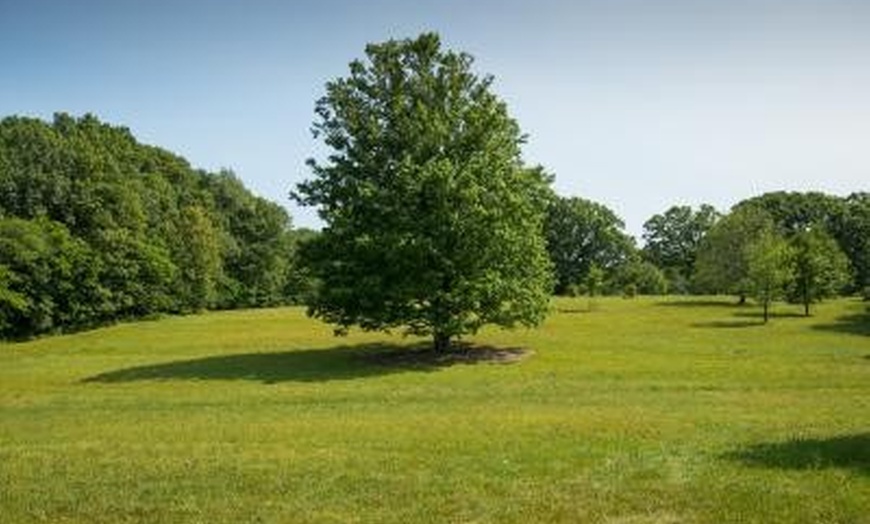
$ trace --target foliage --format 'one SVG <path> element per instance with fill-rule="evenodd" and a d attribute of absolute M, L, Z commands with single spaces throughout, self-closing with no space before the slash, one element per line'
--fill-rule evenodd
<path fill-rule="evenodd" d="M 312 242 L 320 233 L 309 228 L 300 228 L 292 231 L 285 246 L 288 253 L 288 260 L 284 285 L 283 295 L 291 304 L 303 304 L 314 291 L 317 285 L 308 268 L 302 263 L 300 251 L 306 243 Z"/>
<path fill-rule="evenodd" d="M 663 272 L 655 265 L 638 257 L 634 257 L 629 261 L 621 266 L 612 279 L 611 293 L 621 292 L 627 295 L 639 294 L 644 295 L 664 295 L 668 293 L 668 280 Z"/>
<path fill-rule="evenodd" d="M 273 305 L 290 301 L 286 293 L 292 241 L 289 218 L 282 207 L 250 194 L 232 172 L 208 173 L 192 169 L 185 160 L 159 148 L 139 144 L 127 129 L 104 124 L 90 114 L 79 118 L 57 113 L 52 123 L 24 117 L 9 117 L 0 121 L 0 234 L 5 247 L 0 264 L 0 336 L 24 337 L 48 331 L 85 327 L 119 319 L 216 307 L 239 307 Z"/>
<path fill-rule="evenodd" d="M 838 295 L 849 280 L 848 261 L 835 240 L 821 228 L 813 228 L 796 233 L 790 240 L 794 253 L 794 278 L 789 287 L 789 299 L 804 305 L 805 316 L 809 316 L 811 304 L 826 298 Z"/>
<path fill-rule="evenodd" d="M 549 204 L 545 229 L 547 241 L 547 248 L 554 267 L 556 284 L 555 288 L 556 294 L 566 294 L 572 285 L 577 285 L 585 282 L 592 268 L 596 267 L 608 277 L 612 277 L 616 270 L 628 260 L 634 250 L 633 240 L 624 231 L 624 223 L 615 213 L 604 205 L 576 197 L 567 198 L 555 196 Z"/>
<path fill-rule="evenodd" d="M 734 209 L 741 209 L 750 207 L 761 210 L 770 216 L 782 234 L 788 237 L 812 227 L 829 227 L 841 211 L 842 207 L 842 198 L 818 192 L 793 192 L 779 191 L 768 193 L 742 201 L 736 205 Z"/>
<path fill-rule="evenodd" d="M 774 224 L 769 215 L 762 210 L 753 207 L 737 208 L 717 222 L 709 231 L 701 242 L 698 250 L 693 279 L 695 288 L 701 292 L 715 294 L 724 293 L 738 295 L 743 302 L 752 287 L 748 247 L 760 237 L 774 232 Z"/>
<path fill-rule="evenodd" d="M 830 232 L 837 239 L 838 243 L 850 262 L 851 269 L 854 276 L 851 288 L 852 292 L 859 292 L 870 288 L 870 193 L 855 193 L 844 199 L 842 212 L 837 218 Z"/>
<path fill-rule="evenodd" d="M 689 206 L 673 206 L 661 214 L 655 215 L 645 222 L 643 235 L 644 243 L 643 251 L 645 258 L 666 272 L 673 292 L 687 293 L 691 276 L 694 271 L 695 261 L 700 244 L 706 234 L 721 216 L 711 205 L 702 204 L 696 212 Z"/>
<path fill-rule="evenodd" d="M 795 192 L 773 192 L 749 199 L 738 204 L 735 209 L 753 208 L 762 210 L 770 216 L 781 233 L 787 237 L 791 237 L 811 228 L 823 230 L 835 238 L 840 248 L 849 260 L 851 282 L 848 291 L 857 292 L 870 283 L 870 221 L 870 193 L 855 193 L 845 198 L 814 192 L 801 193 Z"/>
<path fill-rule="evenodd" d="M 593 264 L 589 269 L 584 280 L 584 287 L 589 297 L 594 297 L 602 293 L 601 292 L 604 284 L 604 270 Z"/>
<path fill-rule="evenodd" d="M 314 132 L 332 152 L 324 162 L 309 160 L 314 178 L 299 185 L 295 197 L 304 204 L 317 206 L 326 225 L 320 236 L 305 244 L 301 252 L 319 286 L 309 301 L 310 313 L 345 330 L 355 324 L 367 330 L 382 330 L 404 326 L 408 333 L 434 336 L 436 347 L 446 348 L 452 337 L 475 332 L 488 322 L 506 326 L 539 324 L 547 310 L 551 277 L 542 230 L 549 181 L 540 168 L 524 167 L 519 153 L 523 138 L 516 122 L 509 117 L 505 104 L 491 92 L 492 78 L 475 76 L 470 55 L 442 50 L 438 35 L 424 34 L 417 38 L 368 45 L 365 60 L 350 63 L 350 76 L 327 83 L 325 96 L 317 102 Z"/>
<path fill-rule="evenodd" d="M 0 219 L 0 314 L 0 327 L 5 335 L 19 337 L 33 333 L 54 330 L 65 325 L 83 325 L 101 318 L 108 306 L 108 293 L 98 280 L 100 261 L 86 243 L 72 237 L 67 229 L 61 224 L 44 218 L 32 221 L 15 218 Z"/>
<path fill-rule="evenodd" d="M 763 230 L 746 246 L 747 268 L 747 276 L 749 288 L 756 299 L 762 306 L 764 322 L 768 322 L 770 304 L 785 295 L 786 287 L 793 278 L 793 252 L 787 241 L 774 231 L 768 230 Z"/>

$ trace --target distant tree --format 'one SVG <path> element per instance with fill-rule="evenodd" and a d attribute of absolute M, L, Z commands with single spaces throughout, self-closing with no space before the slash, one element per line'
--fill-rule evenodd
<path fill-rule="evenodd" d="M 194 310 L 201 310 L 213 306 L 217 298 L 217 284 L 220 276 L 221 266 L 220 248 L 217 232 L 211 219 L 203 208 L 198 206 L 188 206 L 182 209 L 180 231 L 186 247 L 186 254 L 182 264 L 181 290 L 185 305 Z"/>
<path fill-rule="evenodd" d="M 95 255 L 84 242 L 72 237 L 63 225 L 45 218 L 34 220 L 9 218 L 0 220 L 0 328 L 0 335 L 18 337 L 53 331 L 67 325 L 86 325 L 97 321 L 103 313 L 105 291 L 98 280 L 99 262 Z"/>
<path fill-rule="evenodd" d="M 693 279 L 696 290 L 707 293 L 724 293 L 737 295 L 743 304 L 752 286 L 749 273 L 749 255 L 746 248 L 761 236 L 774 233 L 774 223 L 765 211 L 755 208 L 742 208 L 734 210 L 716 223 L 709 231 L 699 246 Z"/>
<path fill-rule="evenodd" d="M 747 263 L 747 276 L 751 291 L 763 308 L 763 317 L 766 324 L 769 319 L 769 307 L 772 302 L 784 296 L 786 287 L 793 277 L 793 253 L 787 241 L 776 232 L 771 230 L 762 230 L 759 235 L 746 246 Z"/>
<path fill-rule="evenodd" d="M 672 290 L 683 293 L 687 292 L 694 267 L 698 249 L 703 238 L 721 216 L 711 205 L 702 204 L 696 212 L 689 206 L 673 206 L 663 213 L 655 215 L 645 222 L 643 236 L 644 242 L 643 253 L 648 260 L 664 271 L 668 275 Z"/>
<path fill-rule="evenodd" d="M 842 213 L 838 216 L 834 225 L 831 229 L 831 233 L 837 240 L 842 250 L 849 260 L 853 276 L 853 281 L 851 287 L 851 292 L 862 292 L 866 298 L 870 299 L 870 193 L 855 193 L 844 199 Z"/>
<path fill-rule="evenodd" d="M 300 251 L 305 244 L 313 241 L 319 235 L 318 231 L 306 228 L 301 228 L 291 231 L 287 236 L 287 243 L 285 247 L 289 263 L 286 268 L 287 272 L 283 294 L 291 304 L 304 304 L 308 298 L 314 291 L 317 285 L 313 276 L 301 261 Z"/>
<path fill-rule="evenodd" d="M 524 137 L 503 103 L 491 92 L 491 77 L 480 78 L 472 72 L 470 55 L 443 50 L 438 35 L 424 34 L 417 38 L 367 45 L 367 60 L 350 63 L 350 76 L 327 83 L 326 95 L 317 102 L 314 131 L 332 151 L 324 162 L 309 161 L 315 178 L 299 185 L 295 197 L 305 205 L 315 205 L 327 225 L 318 237 L 304 244 L 301 252 L 319 286 L 309 301 L 309 313 L 344 329 L 356 324 L 366 330 L 383 330 L 404 326 L 408 333 L 433 336 L 435 350 L 446 351 L 454 337 L 474 332 L 487 323 L 505 326 L 539 324 L 547 310 L 552 283 L 543 230 L 549 179 L 539 168 L 524 167 L 519 149 Z"/>
<path fill-rule="evenodd" d="M 842 198 L 818 192 L 810 192 L 804 193 L 779 191 L 768 193 L 742 201 L 735 206 L 735 210 L 751 207 L 763 211 L 770 217 L 781 234 L 787 237 L 805 230 L 810 227 L 821 227 L 828 228 L 842 209 Z"/>
<path fill-rule="evenodd" d="M 604 283 L 604 279 L 605 275 L 603 270 L 598 266 L 593 264 L 589 269 L 584 280 L 584 287 L 589 297 L 594 297 L 601 294 Z"/>
<path fill-rule="evenodd" d="M 185 312 L 210 307 L 248 307 L 290 302 L 288 278 L 293 274 L 289 216 L 282 207 L 251 194 L 231 172 L 210 173 L 193 169 L 183 158 L 159 148 L 138 143 L 128 129 L 102 123 L 90 114 L 78 118 L 60 113 L 50 123 L 31 118 L 11 117 L 0 119 L 0 214 L 5 252 L 0 253 L 0 287 L 0 336 L 24 337 L 44 332 L 84 327 L 124 318 L 134 318 L 164 312 Z"/>
<path fill-rule="evenodd" d="M 230 234 L 222 236 L 223 252 L 223 271 L 219 304 L 223 307 L 243 307 L 274 306 L 285 301 L 284 289 L 291 259 L 289 249 L 291 226 L 290 217 L 281 206 L 251 194 L 233 172 L 226 170 L 208 178 L 209 191 L 213 196 L 216 220 L 220 221 L 220 229 Z"/>
<path fill-rule="evenodd" d="M 592 267 L 597 267 L 605 274 L 610 275 L 627 260 L 634 250 L 633 239 L 624 232 L 624 223 L 615 213 L 604 205 L 576 197 L 568 198 L 555 196 L 548 207 L 546 227 L 547 248 L 554 267 L 556 282 L 555 290 L 557 294 L 566 294 L 572 286 L 584 283 Z"/>
<path fill-rule="evenodd" d="M 13 331 L 16 327 L 14 323 L 17 319 L 25 318 L 29 304 L 29 300 L 25 293 L 15 290 L 16 285 L 20 282 L 20 278 L 11 269 L 5 265 L 0 264 L 0 333 L 4 334 Z"/>
<path fill-rule="evenodd" d="M 812 228 L 793 235 L 790 241 L 794 255 L 794 278 L 789 288 L 789 299 L 804 305 L 805 316 L 810 316 L 810 305 L 824 298 L 839 294 L 849 279 L 848 260 L 839 247 L 836 241 L 821 228 Z"/>
<path fill-rule="evenodd" d="M 668 280 L 663 272 L 655 265 L 638 257 L 633 257 L 630 261 L 620 266 L 612 281 L 613 292 L 619 292 L 631 296 L 635 294 L 650 295 L 665 295 L 668 291 Z"/>

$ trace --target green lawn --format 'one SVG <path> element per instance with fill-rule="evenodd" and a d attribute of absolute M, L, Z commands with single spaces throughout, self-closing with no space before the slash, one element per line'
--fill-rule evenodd
<path fill-rule="evenodd" d="M 558 300 L 543 328 L 530 331 L 488 331 L 471 340 L 479 345 L 529 349 L 534 353 L 519 362 L 442 365 L 387 357 L 417 341 L 396 336 L 356 334 L 341 339 L 297 308 L 217 313 L 131 324 L 18 344 L 0 344 L 0 522 L 361 522 L 599 522 L 622 523 L 672 522 L 843 523 L 870 522 L 870 324 L 864 303 L 848 300 L 822 304 L 811 318 L 798 317 L 799 307 L 777 305 L 771 325 L 760 325 L 757 308 L 732 306 L 727 300 L 639 299 L 597 299 Z"/>

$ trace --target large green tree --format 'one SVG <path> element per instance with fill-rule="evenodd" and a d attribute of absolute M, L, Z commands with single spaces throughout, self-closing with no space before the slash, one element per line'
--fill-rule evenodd
<path fill-rule="evenodd" d="M 302 253 L 319 285 L 309 301 L 309 313 L 338 326 L 338 332 L 356 324 L 368 331 L 404 327 L 406 332 L 433 337 L 436 351 L 448 349 L 452 338 L 474 332 L 489 322 L 504 326 L 538 324 L 545 315 L 553 282 L 542 230 L 550 180 L 540 168 L 527 168 L 521 158 L 522 131 L 491 88 L 492 78 L 475 75 L 470 55 L 444 50 L 436 34 L 424 34 L 415 39 L 394 40 L 366 47 L 366 59 L 351 62 L 349 75 L 327 83 L 325 96 L 318 101 L 313 131 L 331 151 L 324 161 L 309 160 L 314 178 L 299 185 L 294 195 L 303 204 L 317 206 L 326 226 L 320 235 L 303 246 Z"/>
<path fill-rule="evenodd" d="M 635 250 L 632 238 L 624 232 L 624 223 L 613 211 L 601 204 L 577 197 L 561 197 L 555 196 L 548 207 L 546 227 L 547 248 L 554 266 L 556 281 L 556 294 L 566 294 L 571 288 L 585 282 L 591 269 L 595 267 L 603 272 L 602 277 L 611 277 L 615 271 L 627 261 Z"/>

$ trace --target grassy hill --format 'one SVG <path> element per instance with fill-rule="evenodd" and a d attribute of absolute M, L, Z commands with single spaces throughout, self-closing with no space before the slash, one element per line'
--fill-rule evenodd
<path fill-rule="evenodd" d="M 870 522 L 870 324 L 864 303 L 846 300 L 821 304 L 812 318 L 797 317 L 798 308 L 779 306 L 770 325 L 762 326 L 756 308 L 734 306 L 725 299 L 642 299 L 558 300 L 545 326 L 535 331 L 488 331 L 470 341 L 503 359 L 475 359 L 473 351 L 444 362 L 413 351 L 418 340 L 364 333 L 334 339 L 328 327 L 306 318 L 300 308 L 226 312 L 121 325 L 85 333 L 0 346 L 0 519 L 4 522 L 685 522 Z"/>

